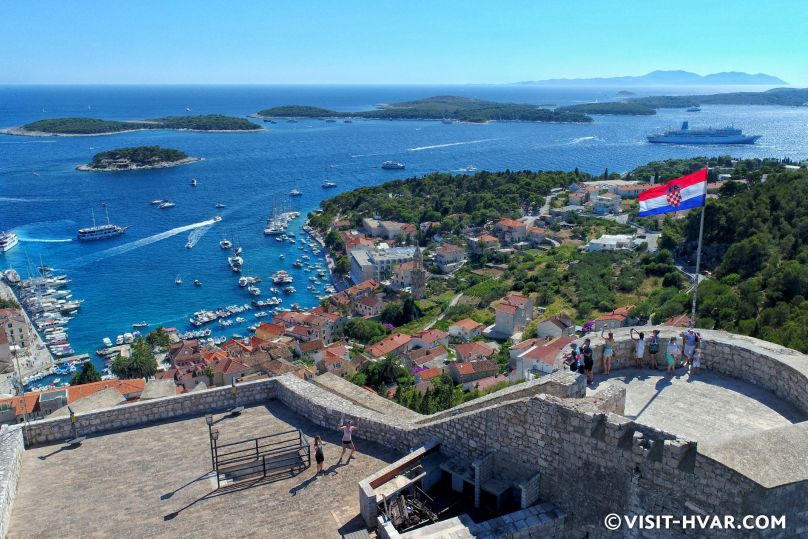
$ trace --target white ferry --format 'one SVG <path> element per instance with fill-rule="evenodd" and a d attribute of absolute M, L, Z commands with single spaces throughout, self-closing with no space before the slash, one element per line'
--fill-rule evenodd
<path fill-rule="evenodd" d="M 0 252 L 5 252 L 10 250 L 14 247 L 19 244 L 19 239 L 17 235 L 12 232 L 8 232 L 0 231 Z"/>

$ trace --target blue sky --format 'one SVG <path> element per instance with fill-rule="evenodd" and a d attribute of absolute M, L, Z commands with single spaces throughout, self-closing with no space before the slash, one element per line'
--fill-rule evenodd
<path fill-rule="evenodd" d="M 550 78 L 642 74 L 655 69 L 683 69 L 703 74 L 728 70 L 769 73 L 789 82 L 808 86 L 808 30 L 808 2 L 775 0 L 694 1 L 576 0 L 541 1 L 371 0 L 292 1 L 248 0 L 139 0 L 129 2 L 102 0 L 3 0 L 0 4 L 0 84 L 83 83 L 406 83 L 499 83 Z"/>

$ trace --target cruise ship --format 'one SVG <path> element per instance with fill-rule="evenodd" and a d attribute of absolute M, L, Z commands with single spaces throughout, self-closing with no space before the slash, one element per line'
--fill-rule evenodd
<path fill-rule="evenodd" d="M 78 239 L 82 241 L 89 241 L 112 238 L 121 235 L 129 228 L 128 226 L 124 227 L 116 225 L 110 223 L 108 211 L 106 215 L 107 219 L 107 224 L 97 225 L 95 221 L 94 211 L 92 214 L 93 226 L 79 229 L 78 232 Z"/>
<path fill-rule="evenodd" d="M 18 236 L 12 232 L 8 232 L 0 231 L 0 252 L 4 252 L 8 251 L 17 245 L 19 242 Z"/>
<path fill-rule="evenodd" d="M 686 144 L 753 144 L 761 137 L 758 135 L 744 135 L 741 130 L 732 127 L 718 128 L 711 128 L 690 130 L 687 121 L 684 121 L 680 130 L 673 130 L 662 133 L 649 135 L 647 137 L 648 142 L 653 143 Z"/>

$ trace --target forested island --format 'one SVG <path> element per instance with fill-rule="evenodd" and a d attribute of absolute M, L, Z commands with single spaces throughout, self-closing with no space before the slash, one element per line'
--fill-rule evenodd
<path fill-rule="evenodd" d="M 604 102 L 602 103 L 593 103 L 579 104 L 561 107 L 556 109 L 556 111 L 564 111 L 588 114 L 623 115 L 652 115 L 656 114 L 656 110 L 649 106 L 640 103 L 628 102 Z"/>
<path fill-rule="evenodd" d="M 126 171 L 173 167 L 201 160 L 197 157 L 191 157 L 179 150 L 157 146 L 141 146 L 139 147 L 123 148 L 106 151 L 94 155 L 90 163 L 78 166 L 76 170 L 85 171 Z"/>
<path fill-rule="evenodd" d="M 559 122 L 568 123 L 591 123 L 592 118 L 580 112 L 557 109 L 553 110 L 529 104 L 503 103 L 456 96 L 435 96 L 428 98 L 384 105 L 372 111 L 342 112 L 316 107 L 296 105 L 288 105 L 270 108 L 258 112 L 257 116 L 265 118 L 309 117 L 314 118 L 346 118 L 350 117 L 371 119 L 448 120 L 477 123 L 492 121 Z"/>
<path fill-rule="evenodd" d="M 802 201 L 808 198 L 808 169 L 786 170 L 788 162 L 775 159 L 735 159 L 725 156 L 651 162 L 624 175 L 624 179 L 665 181 L 707 166 L 713 180 L 719 173 L 731 175 L 709 199 L 705 219 L 702 267 L 713 274 L 700 285 L 696 326 L 749 335 L 808 352 L 808 239 L 803 223 L 808 222 L 808 211 Z M 550 224 L 545 231 L 550 237 L 571 238 L 548 250 L 532 249 L 505 253 L 469 254 L 470 262 L 447 280 L 430 280 L 427 300 L 416 302 L 417 318 L 396 331 L 416 331 L 445 310 L 446 316 L 433 324 L 442 329 L 454 320 L 470 317 L 483 324 L 493 323 L 492 303 L 512 290 L 535 296 L 537 305 L 545 307 L 549 315 L 564 311 L 581 324 L 619 307 L 631 305 L 631 315 L 659 324 L 690 311 L 689 285 L 675 265 L 694 263 L 700 212 L 691 210 L 685 217 L 637 218 L 637 199 L 624 198 L 624 209 L 635 223 L 662 233 L 656 254 L 639 251 L 585 252 L 579 245 L 604 233 L 643 233 L 628 226 L 594 216 L 569 216 L 567 231 Z M 521 218 L 527 209 L 540 207 L 551 189 L 582 181 L 597 181 L 604 191 L 616 173 L 594 176 L 578 171 L 505 171 L 452 176 L 440 173 L 356 189 L 322 202 L 322 213 L 310 214 L 310 223 L 322 232 L 339 265 L 341 240 L 333 223 L 341 221 L 340 229 L 361 228 L 363 216 L 414 224 L 418 229 L 413 239 L 425 249 L 427 261 L 437 241 L 466 246 L 468 233 L 477 233 L 500 218 Z M 551 208 L 566 204 L 566 190 L 552 196 Z M 485 268 L 493 264 L 505 270 L 499 277 L 489 277 Z M 454 307 L 447 307 L 447 301 L 460 291 L 465 298 Z M 424 231 L 422 222 L 432 225 Z"/>
<path fill-rule="evenodd" d="M 253 131 L 262 130 L 262 127 L 246 119 L 220 115 L 198 115 L 196 116 L 173 116 L 137 121 L 120 121 L 89 118 L 61 118 L 41 120 L 18 127 L 1 131 L 5 134 L 37 136 L 79 136 L 104 135 L 139 130 L 165 130 L 216 131 Z"/>

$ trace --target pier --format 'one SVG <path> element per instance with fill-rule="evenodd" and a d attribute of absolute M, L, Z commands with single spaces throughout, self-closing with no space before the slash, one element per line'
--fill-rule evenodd
<path fill-rule="evenodd" d="M 12 300 L 19 304 L 22 315 L 25 318 L 29 343 L 27 347 L 17 349 L 16 356 L 20 370 L 20 375 L 23 379 L 34 373 L 47 370 L 54 366 L 54 360 L 40 334 L 36 331 L 28 314 L 11 288 L 8 284 L 0 280 L 0 298 Z M 11 373 L 0 374 L 0 393 L 15 394 L 13 381 L 16 377 L 17 364 L 13 364 Z"/>

